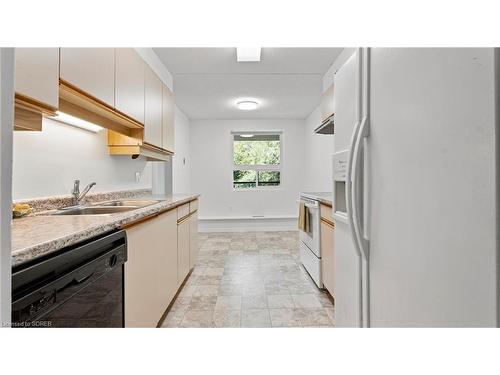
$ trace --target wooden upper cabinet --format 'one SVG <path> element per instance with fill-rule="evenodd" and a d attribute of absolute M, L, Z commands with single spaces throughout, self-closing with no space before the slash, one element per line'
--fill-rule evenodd
<path fill-rule="evenodd" d="M 119 111 L 125 114 L 143 124 L 145 119 L 145 63 L 139 54 L 132 48 L 117 48 L 115 51 L 115 108 Z"/>
<path fill-rule="evenodd" d="M 174 154 L 175 148 L 175 106 L 174 97 L 172 93 L 169 88 L 165 85 L 163 85 L 163 135 L 162 148 Z"/>
<path fill-rule="evenodd" d="M 59 88 L 59 48 L 15 48 L 15 92 L 55 110 L 58 108 Z"/>
<path fill-rule="evenodd" d="M 114 91 L 115 87 L 115 53 L 114 48 L 61 48 L 60 51 L 61 58 L 60 77 L 63 80 L 112 107 L 115 105 L 115 95 Z"/>
<path fill-rule="evenodd" d="M 323 122 L 334 113 L 334 88 L 333 83 L 323 94 L 322 98 L 322 102 L 321 106 L 322 110 L 322 117 L 321 121 Z"/>
<path fill-rule="evenodd" d="M 145 68 L 145 118 L 144 141 L 157 147 L 162 148 L 162 97 L 163 83 L 147 64 L 144 64 Z"/>

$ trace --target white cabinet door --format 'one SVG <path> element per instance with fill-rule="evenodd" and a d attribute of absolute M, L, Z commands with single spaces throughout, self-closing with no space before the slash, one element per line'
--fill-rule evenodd
<path fill-rule="evenodd" d="M 114 48 L 61 48 L 60 53 L 61 57 L 60 78 L 112 107 L 115 105 L 115 52 Z"/>
<path fill-rule="evenodd" d="M 177 263 L 177 222 L 176 211 L 175 209 L 162 214 L 158 217 L 159 225 L 162 229 L 161 239 L 160 244 L 162 248 L 161 257 L 158 261 L 157 267 L 158 273 L 158 283 L 157 287 L 160 301 L 162 301 L 161 313 L 162 315 L 176 294 L 178 289 L 177 280 L 178 276 Z"/>
<path fill-rule="evenodd" d="M 178 255 L 178 285 L 180 286 L 186 277 L 189 272 L 190 268 L 190 263 L 189 259 L 190 253 L 190 247 L 189 243 L 190 239 L 190 227 L 189 218 L 185 218 L 179 223 L 177 227 L 178 235 L 178 249 L 177 247 Z"/>
<path fill-rule="evenodd" d="M 21 94 L 56 109 L 58 108 L 59 94 L 59 48 L 15 48 L 15 89 L 16 93 Z"/>
<path fill-rule="evenodd" d="M 177 279 L 177 213 L 175 209 L 152 219 L 131 227 L 127 229 L 128 259 L 125 265 L 125 327 L 156 327 L 163 314 L 175 295 L 178 288 Z"/>
<path fill-rule="evenodd" d="M 198 241 L 198 211 L 191 214 L 189 221 L 190 223 L 190 239 L 189 243 L 190 251 L 190 270 L 195 266 L 197 260 L 199 248 Z"/>
<path fill-rule="evenodd" d="M 144 124 L 145 110 L 145 102 L 144 98 L 145 90 L 145 63 L 136 51 L 132 48 L 117 48 L 115 51 L 115 108 L 121 112 L 141 123 Z"/>
<path fill-rule="evenodd" d="M 171 91 L 167 86 L 163 85 L 163 138 L 162 145 L 164 149 L 173 153 L 175 149 L 175 106 L 174 97 Z"/>
<path fill-rule="evenodd" d="M 155 146 L 162 148 L 162 97 L 163 83 L 147 64 L 145 64 L 145 118 L 144 141 Z"/>

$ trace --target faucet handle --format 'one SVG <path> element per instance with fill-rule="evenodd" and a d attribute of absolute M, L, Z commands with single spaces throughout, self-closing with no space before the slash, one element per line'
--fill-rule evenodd
<path fill-rule="evenodd" d="M 74 180 L 74 186 L 72 192 L 74 194 L 79 192 L 79 188 L 80 180 Z"/>

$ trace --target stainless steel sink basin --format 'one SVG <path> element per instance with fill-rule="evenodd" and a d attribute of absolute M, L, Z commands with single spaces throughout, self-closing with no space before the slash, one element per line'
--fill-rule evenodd
<path fill-rule="evenodd" d="M 87 206 L 83 206 L 71 207 L 60 210 L 53 213 L 50 215 L 99 215 L 119 213 L 134 210 L 151 205 L 161 202 L 158 200 L 116 200 L 107 202 L 97 203 Z"/>
<path fill-rule="evenodd" d="M 131 207 L 143 207 L 158 203 L 161 202 L 158 200 L 117 200 L 108 202 L 101 203 L 97 203 L 93 205 L 96 206 L 103 206 L 120 207 L 124 206 Z"/>
<path fill-rule="evenodd" d="M 94 206 L 87 206 L 83 207 L 78 207 L 65 209 L 52 213 L 52 215 L 94 215 L 111 214 L 130 211 L 139 208 L 137 207 L 116 207 L 110 206 L 112 207 Z"/>

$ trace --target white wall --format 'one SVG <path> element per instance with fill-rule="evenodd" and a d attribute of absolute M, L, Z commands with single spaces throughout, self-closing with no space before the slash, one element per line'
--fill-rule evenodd
<path fill-rule="evenodd" d="M 14 83 L 14 50 L 10 48 L 0 48 L 0 328 L 5 324 L 9 323 L 11 319 L 11 205 L 11 186 L 12 164 L 12 138 Z"/>
<path fill-rule="evenodd" d="M 190 149 L 190 122 L 186 115 L 176 106 L 175 111 L 175 154 L 172 158 L 173 189 L 172 190 L 173 194 L 184 193 L 191 193 L 191 181 L 190 168 L 191 164 Z"/>
<path fill-rule="evenodd" d="M 104 130 L 98 133 L 93 133 L 44 118 L 43 131 L 39 132 L 14 132 L 13 199 L 19 199 L 69 194 L 73 186 L 73 180 L 80 179 L 82 187 L 94 180 L 98 184 L 91 190 L 95 192 L 148 188 L 152 188 L 151 163 L 142 158 L 132 160 L 130 156 L 109 156 L 107 146 L 107 132 Z M 142 175 L 140 183 L 135 182 L 135 174 L 138 170 Z"/>
<path fill-rule="evenodd" d="M 236 218 L 251 217 L 255 215 L 297 217 L 297 202 L 302 183 L 304 160 L 304 120 L 193 120 L 190 127 L 191 137 L 191 179 L 192 191 L 202 193 L 199 210 L 201 219 L 214 218 Z M 268 190 L 257 190 L 235 191 L 232 186 L 232 141 L 231 130 L 248 131 L 271 130 L 279 130 L 283 131 L 282 186 Z"/>
<path fill-rule="evenodd" d="M 321 123 L 321 106 L 319 106 L 305 119 L 304 134 L 304 148 L 305 152 L 304 159 L 304 174 L 302 186 L 302 191 L 317 192 L 328 192 L 332 191 L 332 166 L 331 157 L 334 152 L 334 135 L 323 135 L 314 133 L 314 129 Z"/>

